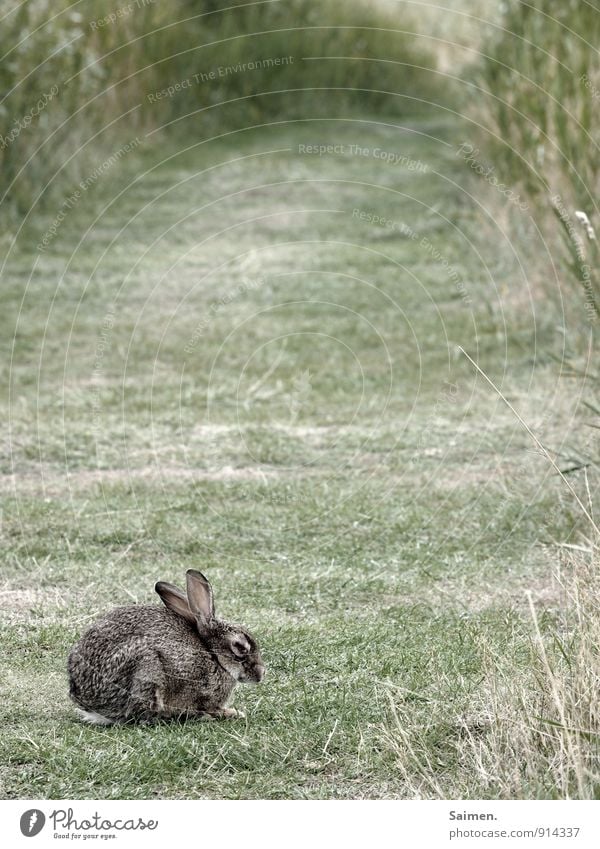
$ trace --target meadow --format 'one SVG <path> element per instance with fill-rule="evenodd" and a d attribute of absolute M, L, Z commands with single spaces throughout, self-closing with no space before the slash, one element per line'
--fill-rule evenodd
<path fill-rule="evenodd" d="M 477 145 L 477 121 L 424 71 L 422 101 L 388 95 L 375 110 L 362 95 L 332 112 L 335 93 L 311 109 L 297 100 L 283 115 L 241 113 L 195 134 L 186 120 L 164 130 L 145 120 L 97 147 L 23 219 L 12 200 L 6 211 L 0 316 L 3 378 L 0 398 L 7 423 L 0 467 L 2 494 L 0 608 L 3 651 L 0 795 L 4 798 L 597 798 L 600 793 L 596 539 L 593 522 L 595 475 L 590 383 L 579 332 L 567 322 L 551 278 L 547 298 L 533 256 L 544 239 L 532 233 L 533 198 L 515 181 L 530 207 L 520 210 L 460 156 L 460 144 Z M 260 641 L 268 674 L 260 687 L 238 687 L 234 701 L 245 721 L 91 728 L 78 721 L 67 695 L 66 655 L 91 620 L 117 604 L 159 602 L 152 589 L 156 579 L 181 584 L 186 568 L 200 568 L 212 580 L 219 614 L 247 625 Z M 561 293 L 573 292 L 572 316 L 583 314 L 578 289 L 561 281 Z M 561 477 L 517 416 L 534 431 L 566 477 Z"/>

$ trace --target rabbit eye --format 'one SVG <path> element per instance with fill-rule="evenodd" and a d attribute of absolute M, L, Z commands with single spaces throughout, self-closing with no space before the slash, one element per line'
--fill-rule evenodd
<path fill-rule="evenodd" d="M 249 649 L 248 645 L 238 641 L 232 642 L 232 649 L 235 654 L 240 657 L 244 656 L 248 653 Z"/>

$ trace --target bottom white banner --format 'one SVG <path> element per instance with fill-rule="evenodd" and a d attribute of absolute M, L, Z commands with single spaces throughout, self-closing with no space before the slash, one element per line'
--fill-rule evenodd
<path fill-rule="evenodd" d="M 0 802 L 0 833 L 3 847 L 59 845 L 68 841 L 83 844 L 113 844 L 118 847 L 167 846 L 178 840 L 205 847 L 219 846 L 276 848 L 307 841 L 315 847 L 415 846 L 514 847 L 552 847 L 596 849 L 600 844 L 597 803 L 582 801 L 488 801 L 474 802 L 416 801 L 178 801 L 174 800 L 134 801 L 80 801 L 13 800 Z"/>

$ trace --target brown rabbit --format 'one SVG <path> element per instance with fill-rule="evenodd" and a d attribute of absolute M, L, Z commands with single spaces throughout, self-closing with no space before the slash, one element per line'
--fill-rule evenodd
<path fill-rule="evenodd" d="M 132 606 L 116 608 L 91 626 L 71 651 L 68 660 L 70 695 L 86 722 L 105 725 L 135 720 L 149 722 L 162 718 L 232 718 L 244 715 L 227 705 L 236 683 L 260 683 L 265 671 L 256 641 L 245 628 L 215 618 L 212 588 L 200 571 L 187 570 L 187 595 L 169 583 L 159 581 L 154 587 L 166 606 Z"/>

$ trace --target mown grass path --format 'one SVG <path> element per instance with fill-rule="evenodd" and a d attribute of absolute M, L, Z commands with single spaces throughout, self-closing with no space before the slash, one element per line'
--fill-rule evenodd
<path fill-rule="evenodd" d="M 496 379 L 529 422 L 558 448 L 569 425 L 553 364 L 543 352 L 555 345 L 555 329 L 530 305 L 525 269 L 473 191 L 457 152 L 456 128 L 434 120 L 373 119 L 285 122 L 181 149 L 173 142 L 137 155 L 132 174 L 99 182 L 66 217 L 45 253 L 22 247 L 8 259 L 4 275 L 5 416 L 10 425 L 2 460 L 4 501 L 2 585 L 3 701 L 1 795 L 56 798 L 241 797 L 370 797 L 414 795 L 422 764 L 412 762 L 396 723 L 425 742 L 424 762 L 451 795 L 495 796 L 494 780 L 461 767 L 458 721 L 484 727 L 490 658 L 515 680 L 527 673 L 530 628 L 525 591 L 551 615 L 554 591 L 548 542 L 568 534 L 572 519 L 559 502 L 558 486 L 508 411 L 457 351 L 460 344 Z M 66 695 L 65 657 L 71 644 L 94 616 L 116 604 L 151 601 L 157 578 L 179 583 L 190 566 L 210 575 L 221 614 L 246 623 L 260 638 L 269 672 L 264 684 L 235 694 L 247 722 L 92 730 L 78 723 Z"/>

